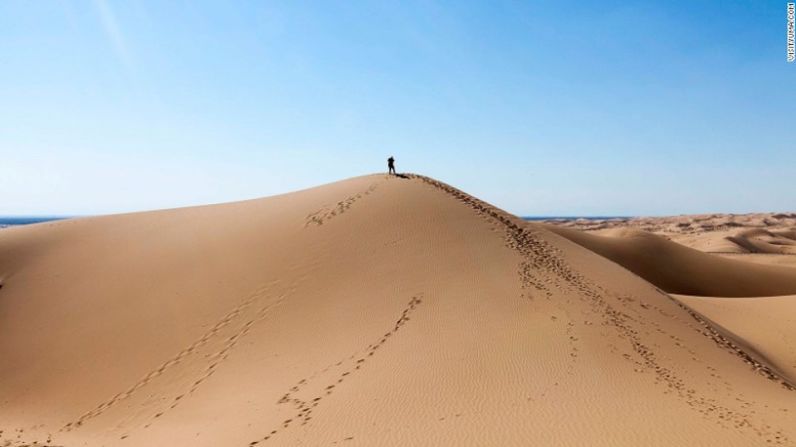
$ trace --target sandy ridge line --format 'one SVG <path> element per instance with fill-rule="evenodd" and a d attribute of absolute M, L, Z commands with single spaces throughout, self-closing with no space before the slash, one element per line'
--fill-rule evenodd
<path fill-rule="evenodd" d="M 746 351 L 721 330 L 710 320 L 688 306 L 661 290 L 656 288 L 657 291 L 675 303 L 686 312 L 705 329 L 699 332 L 705 336 L 710 338 L 718 345 L 739 357 L 756 371 L 768 379 L 780 383 L 786 389 L 790 391 L 796 391 L 796 386 L 779 373 L 770 365 L 765 360 L 761 360 Z"/>
<path fill-rule="evenodd" d="M 772 431 L 767 425 L 756 426 L 749 422 L 752 416 L 718 404 L 712 399 L 696 395 L 697 389 L 687 387 L 685 382 L 670 369 L 660 365 L 652 349 L 644 345 L 637 329 L 632 326 L 634 319 L 605 300 L 604 294 L 615 297 L 623 304 L 626 300 L 573 270 L 564 260 L 559 249 L 535 235 L 533 231 L 519 225 L 513 220 L 518 218 L 449 185 L 425 176 L 410 174 L 409 178 L 416 178 L 454 197 L 491 221 L 498 221 L 505 226 L 507 246 L 518 251 L 533 268 L 546 271 L 558 277 L 567 286 L 589 299 L 594 310 L 603 315 L 604 321 L 617 330 L 621 337 L 629 341 L 632 348 L 640 358 L 645 368 L 653 372 L 657 378 L 671 389 L 690 406 L 707 416 L 718 416 L 714 421 L 720 424 L 731 420 L 737 428 L 748 427 L 768 442 L 779 444 L 790 442 L 780 430 Z M 702 334 L 751 365 L 758 365 L 764 376 L 783 383 L 788 382 L 770 368 L 758 362 L 745 351 L 724 337 L 706 321 L 695 315 L 692 310 L 685 308 L 706 330 Z M 520 281 L 527 281 L 532 270 L 528 265 L 520 265 Z M 537 289 L 546 290 L 546 286 L 536 283 L 532 283 Z M 676 302 L 673 298 L 661 291 L 668 298 Z"/>
<path fill-rule="evenodd" d="M 672 297 L 661 289 L 655 287 L 656 290 L 683 309 L 706 330 L 700 333 L 710 338 L 719 345 L 735 354 L 767 378 L 781 383 L 787 390 L 796 390 L 796 387 L 770 367 L 763 362 L 756 360 L 754 356 L 745 351 L 729 338 L 725 336 L 707 320 L 691 308 Z M 512 222 L 509 214 L 451 186 L 425 176 L 410 174 L 411 178 L 417 178 L 459 198 L 467 197 L 468 201 L 480 208 L 485 207 L 482 211 L 506 225 L 513 231 L 521 234 L 528 231 L 519 227 Z M 565 271 L 563 263 L 559 258 L 552 262 L 557 264 L 553 270 L 559 272 Z M 536 255 L 544 255 L 553 253 L 556 249 L 550 246 L 551 250 L 536 251 Z M 542 241 L 535 240 L 537 244 Z M 601 287 L 595 284 L 591 286 Z M 521 245 L 526 245 L 524 241 Z"/>

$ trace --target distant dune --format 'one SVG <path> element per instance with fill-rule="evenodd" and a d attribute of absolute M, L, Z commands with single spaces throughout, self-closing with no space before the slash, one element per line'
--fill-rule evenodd
<path fill-rule="evenodd" d="M 796 255 L 796 230 L 779 230 L 753 229 L 741 232 L 734 236 L 728 236 L 727 239 L 736 244 L 749 253 L 784 254 L 789 254 Z"/>
<path fill-rule="evenodd" d="M 690 295 L 734 297 L 769 296 L 796 294 L 796 271 L 792 268 L 779 266 L 752 264 L 746 262 L 714 256 L 670 241 L 660 236 L 638 230 L 615 230 L 609 235 L 598 235 L 548 224 L 547 229 L 560 235 L 621 265 L 667 292 Z M 752 240 L 748 235 L 744 241 Z"/>
<path fill-rule="evenodd" d="M 795 341 L 790 317 L 792 296 L 769 298 L 710 298 L 667 294 L 726 296 L 796 295 L 796 268 L 727 259 L 636 232 L 607 237 L 527 222 L 428 177 L 369 175 L 275 197 L 227 204 L 52 222 L 0 230 L 0 445 L 100 446 L 445 445 L 720 446 L 793 445 L 796 441 Z"/>
<path fill-rule="evenodd" d="M 598 220 L 552 220 L 548 222 L 560 227 L 568 228 L 597 233 L 609 232 L 615 229 L 632 229 L 657 234 L 692 248 L 707 252 L 726 254 L 730 253 L 739 254 L 757 253 L 768 254 L 796 254 L 796 213 L 755 213 L 753 214 L 711 214 L 662 217 L 620 218 Z"/>

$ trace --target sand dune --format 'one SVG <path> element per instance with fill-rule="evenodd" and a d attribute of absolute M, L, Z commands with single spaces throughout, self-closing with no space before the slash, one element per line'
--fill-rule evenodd
<path fill-rule="evenodd" d="M 752 338 L 745 333 L 730 334 L 637 275 L 542 225 L 528 224 L 454 188 L 426 177 L 370 175 L 285 195 L 230 204 L 64 221 L 0 230 L 0 402 L 0 440 L 8 445 L 116 446 L 415 445 L 792 445 L 796 440 L 796 396 L 781 358 L 762 349 L 746 349 L 732 336 Z M 655 241 L 675 261 L 700 263 L 699 258 Z M 773 282 L 783 288 L 792 283 L 767 269 L 760 283 Z M 751 275 L 744 286 L 756 293 L 773 286 L 753 285 Z M 793 349 L 793 339 L 784 339 L 774 350 Z M 714 292 L 720 283 L 700 291 Z"/>
<path fill-rule="evenodd" d="M 786 254 L 796 254 L 796 231 L 792 230 L 786 230 L 774 231 L 763 229 L 754 229 L 745 231 L 736 235 L 727 237 L 728 240 L 734 243 L 749 253 Z"/>
<path fill-rule="evenodd" d="M 796 296 L 741 298 L 692 297 L 676 294 L 676 298 L 712 322 L 714 326 L 741 345 L 746 350 L 763 359 L 791 383 L 796 383 L 796 351 L 792 341 L 796 339 Z"/>
<path fill-rule="evenodd" d="M 561 219 L 552 219 L 547 222 L 557 225 L 587 231 L 594 231 L 615 228 L 629 228 L 662 234 L 704 233 L 738 229 L 765 228 L 796 228 L 796 213 L 754 213 L 750 214 L 709 214 L 687 215 L 656 217 L 610 218 L 600 219 L 579 219 L 575 220 Z"/>
<path fill-rule="evenodd" d="M 702 251 L 720 254 L 787 254 L 796 255 L 796 213 L 756 213 L 754 214 L 721 214 L 687 215 L 664 217 L 619 218 L 596 220 L 583 219 L 575 220 L 551 220 L 546 222 L 561 227 L 602 234 L 617 230 L 633 229 L 656 234 L 689 247 Z"/>
<path fill-rule="evenodd" d="M 737 297 L 785 295 L 796 293 L 796 269 L 786 267 L 751 264 L 746 262 L 718 257 L 692 249 L 647 232 L 629 229 L 614 229 L 607 237 L 547 224 L 546 228 L 619 264 L 668 292 L 689 295 Z"/>

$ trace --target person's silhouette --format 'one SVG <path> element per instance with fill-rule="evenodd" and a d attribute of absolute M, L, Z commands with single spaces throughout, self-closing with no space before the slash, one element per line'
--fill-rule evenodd
<path fill-rule="evenodd" d="M 396 174 L 395 166 L 394 165 L 395 159 L 391 156 L 390 156 L 387 161 L 388 161 L 388 173 L 391 174 Z"/>

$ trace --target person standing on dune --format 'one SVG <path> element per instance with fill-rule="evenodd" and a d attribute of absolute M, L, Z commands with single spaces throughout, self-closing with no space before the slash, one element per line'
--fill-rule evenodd
<path fill-rule="evenodd" d="M 396 174 L 395 166 L 394 165 L 395 159 L 391 156 L 390 156 L 387 161 L 388 161 L 388 174 Z"/>

